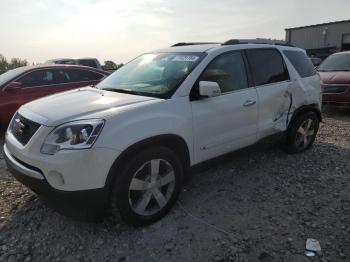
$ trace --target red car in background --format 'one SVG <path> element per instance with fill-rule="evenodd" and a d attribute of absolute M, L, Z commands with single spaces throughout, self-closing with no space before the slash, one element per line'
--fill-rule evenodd
<path fill-rule="evenodd" d="M 30 66 L 17 68 L 0 75 L 0 130 L 6 129 L 13 115 L 21 105 L 38 98 L 56 93 L 73 89 L 90 85 L 95 85 L 108 75 L 110 73 L 84 66 L 58 65 L 41 65 L 39 66 Z"/>
<path fill-rule="evenodd" d="M 323 91 L 323 98 L 322 100 L 324 104 L 343 107 L 350 107 L 350 52 L 341 52 L 333 54 L 323 61 L 318 68 L 320 74 L 322 87 Z"/>

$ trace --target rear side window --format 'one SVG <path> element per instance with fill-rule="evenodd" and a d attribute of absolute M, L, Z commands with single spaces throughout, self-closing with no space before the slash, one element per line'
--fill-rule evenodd
<path fill-rule="evenodd" d="M 300 51 L 284 50 L 286 51 L 283 51 L 284 54 L 292 64 L 296 70 L 302 78 L 312 76 L 316 74 L 316 71 L 311 61 L 306 55 L 304 52 Z"/>
<path fill-rule="evenodd" d="M 252 49 L 250 50 L 246 50 L 248 59 L 256 86 L 270 84 L 285 81 L 290 79 L 288 71 L 285 65 L 281 54 L 275 49 Z"/>
<path fill-rule="evenodd" d="M 105 76 L 99 73 L 87 70 L 75 69 L 70 69 L 72 70 L 68 70 L 68 71 L 70 82 L 75 82 L 92 81 L 96 81 L 100 80 Z"/>

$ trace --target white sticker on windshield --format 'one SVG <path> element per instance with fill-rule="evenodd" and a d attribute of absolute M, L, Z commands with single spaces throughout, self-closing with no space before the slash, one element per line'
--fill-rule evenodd
<path fill-rule="evenodd" d="M 198 60 L 200 58 L 197 56 L 188 56 L 184 55 L 182 56 L 176 56 L 171 60 L 174 61 L 190 62 L 194 62 Z"/>

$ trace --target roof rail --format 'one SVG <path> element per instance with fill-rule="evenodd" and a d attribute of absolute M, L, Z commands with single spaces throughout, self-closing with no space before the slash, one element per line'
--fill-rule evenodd
<path fill-rule="evenodd" d="M 223 45 L 227 45 L 246 44 L 268 44 L 273 45 L 288 46 L 295 47 L 289 43 L 284 42 L 286 41 L 278 40 L 274 40 L 268 39 L 258 38 L 256 39 L 231 39 L 221 44 Z"/>
<path fill-rule="evenodd" d="M 171 46 L 172 47 L 185 46 L 194 45 L 198 45 L 213 44 L 219 44 L 216 42 L 181 42 L 177 43 Z"/>

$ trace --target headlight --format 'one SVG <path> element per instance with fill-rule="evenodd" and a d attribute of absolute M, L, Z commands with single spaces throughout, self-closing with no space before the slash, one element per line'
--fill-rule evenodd
<path fill-rule="evenodd" d="M 81 120 L 67 123 L 57 127 L 48 135 L 43 144 L 41 148 L 41 153 L 53 155 L 60 150 L 65 149 L 75 150 L 78 149 L 84 149 L 91 148 L 101 131 L 104 124 L 104 120 Z"/>

